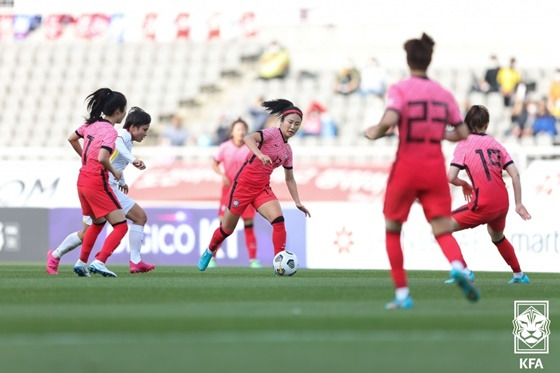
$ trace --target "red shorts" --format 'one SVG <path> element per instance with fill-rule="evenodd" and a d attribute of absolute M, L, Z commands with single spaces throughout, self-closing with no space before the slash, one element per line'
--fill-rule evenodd
<path fill-rule="evenodd" d="M 430 221 L 437 217 L 450 217 L 452 201 L 444 161 L 439 159 L 430 160 L 402 159 L 395 160 L 387 184 L 383 211 L 386 219 L 400 222 L 402 223 L 406 221 L 412 205 L 417 198 L 423 208 L 426 219 Z"/>
<path fill-rule="evenodd" d="M 463 229 L 473 228 L 486 223 L 493 231 L 502 232 L 505 230 L 506 217 L 509 209 L 509 205 L 500 210 L 489 212 L 482 209 L 476 209 L 472 211 L 468 204 L 461 207 L 453 211 L 453 218 L 459 225 Z"/>
<path fill-rule="evenodd" d="M 225 210 L 228 206 L 228 204 L 230 197 L 230 187 L 223 187 L 220 202 L 219 211 L 218 213 L 219 217 L 223 217 Z M 242 219 L 253 219 L 256 214 L 256 210 L 252 205 L 248 205 L 245 210 L 241 215 Z"/>
<path fill-rule="evenodd" d="M 256 188 L 252 186 L 247 186 L 242 184 L 234 183 L 229 192 L 227 204 L 228 209 L 234 214 L 239 216 L 242 215 L 248 206 L 252 206 L 256 210 L 265 203 L 273 200 L 277 200 L 277 198 L 268 184 L 264 187 Z"/>
<path fill-rule="evenodd" d="M 122 208 L 111 187 L 109 187 L 107 182 L 107 187 L 104 191 L 97 188 L 91 188 L 83 186 L 78 186 L 78 193 L 82 209 L 82 214 L 88 216 L 93 216 L 96 218 L 104 217 L 111 212 Z"/>

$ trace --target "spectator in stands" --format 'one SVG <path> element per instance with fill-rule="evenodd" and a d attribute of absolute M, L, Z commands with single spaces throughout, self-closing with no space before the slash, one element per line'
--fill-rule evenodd
<path fill-rule="evenodd" d="M 519 102 L 515 103 L 512 112 L 511 120 L 512 122 L 512 128 L 506 132 L 506 135 L 511 135 L 518 139 L 522 137 L 532 136 L 532 131 L 533 123 L 535 119 L 537 111 L 537 106 L 535 102 L 528 100 L 523 101 L 525 102 Z"/>
<path fill-rule="evenodd" d="M 516 59 L 511 57 L 509 67 L 503 67 L 499 69 L 496 79 L 500 86 L 500 93 L 502 94 L 504 101 L 504 106 L 509 107 L 513 104 L 512 99 L 518 84 L 522 81 L 522 77 L 520 72 L 516 68 Z"/>
<path fill-rule="evenodd" d="M 306 111 L 305 119 L 302 124 L 301 133 L 303 137 L 307 136 L 311 136 L 328 138 L 337 137 L 337 128 L 333 120 L 326 107 L 318 101 L 312 101 Z"/>
<path fill-rule="evenodd" d="M 252 131 L 256 131 L 264 129 L 268 118 L 269 118 L 269 114 L 262 106 L 262 104 L 265 100 L 263 96 L 259 96 L 255 105 L 250 107 L 249 107 L 248 111 L 252 119 Z"/>
<path fill-rule="evenodd" d="M 556 68 L 551 82 L 549 87 L 548 98 L 548 109 L 556 118 L 560 119 L 560 68 Z"/>
<path fill-rule="evenodd" d="M 375 57 L 371 57 L 368 61 L 366 65 L 362 70 L 360 75 L 360 92 L 364 95 L 372 94 L 381 97 L 383 97 L 385 93 L 387 81 L 387 75 L 385 69 L 381 67 L 378 61 Z"/>
<path fill-rule="evenodd" d="M 337 74 L 334 91 L 339 94 L 348 95 L 356 91 L 360 88 L 361 76 L 359 71 L 352 60 L 348 59 Z"/>
<path fill-rule="evenodd" d="M 495 55 L 491 55 L 489 65 L 485 72 L 484 79 L 481 83 L 481 89 L 483 93 L 500 92 L 500 85 L 497 80 L 498 73 L 500 69 L 500 65 L 498 60 Z"/>
<path fill-rule="evenodd" d="M 480 92 L 484 93 L 499 92 L 500 90 L 500 86 L 497 80 L 497 78 L 500 67 L 497 57 L 494 55 L 490 56 L 489 64 L 484 74 L 483 79 L 478 79 L 474 73 L 471 87 L 470 92 Z"/>
<path fill-rule="evenodd" d="M 190 136 L 187 130 L 183 126 L 183 122 L 181 117 L 177 115 L 174 115 L 171 120 L 171 123 L 165 127 L 159 136 L 158 142 L 160 145 L 181 146 L 185 145 Z"/>
<path fill-rule="evenodd" d="M 259 58 L 258 65 L 259 78 L 264 79 L 284 78 L 288 75 L 290 64 L 290 58 L 287 50 L 276 41 L 272 41 Z"/>
<path fill-rule="evenodd" d="M 533 136 L 548 135 L 554 138 L 558 133 L 556 126 L 557 119 L 549 111 L 547 107 L 547 100 L 548 99 L 544 98 L 538 102 L 537 110 L 537 114 L 535 119 L 533 123 Z"/>

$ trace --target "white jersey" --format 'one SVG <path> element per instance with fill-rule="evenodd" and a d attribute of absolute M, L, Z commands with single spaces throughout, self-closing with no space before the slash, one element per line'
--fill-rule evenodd
<path fill-rule="evenodd" d="M 112 166 L 117 170 L 123 172 L 127 165 L 133 162 L 136 158 L 132 155 L 131 151 L 132 147 L 132 139 L 131 135 L 129 131 L 125 129 L 118 129 L 118 136 L 116 140 L 116 144 L 115 149 L 113 153 L 110 158 Z M 109 173 L 109 181 L 112 186 L 118 185 L 112 173 Z M 119 182 L 120 186 L 125 184 L 124 177 L 124 172 Z"/>

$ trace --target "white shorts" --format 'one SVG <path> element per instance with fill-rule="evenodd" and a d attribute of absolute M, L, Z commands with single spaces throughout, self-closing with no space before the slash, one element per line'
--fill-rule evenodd
<path fill-rule="evenodd" d="M 135 201 L 126 194 L 124 193 L 119 189 L 117 184 L 110 183 L 110 185 L 114 192 L 119 202 L 120 203 L 125 215 L 129 214 L 128 213 L 131 209 L 136 203 Z"/>

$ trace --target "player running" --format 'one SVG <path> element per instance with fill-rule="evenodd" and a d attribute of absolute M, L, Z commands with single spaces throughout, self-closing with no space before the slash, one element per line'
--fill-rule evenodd
<path fill-rule="evenodd" d="M 250 152 L 251 152 L 244 142 L 244 138 L 248 133 L 248 124 L 240 118 L 231 123 L 230 134 L 230 139 L 225 141 L 219 145 L 218 153 L 213 161 L 212 168 L 222 179 L 222 186 L 219 210 L 218 213 L 221 224 L 229 199 L 229 190 L 236 175 Z M 246 247 L 248 252 L 250 268 L 260 268 L 262 267 L 259 261 L 256 257 L 257 249 L 257 243 L 254 231 L 254 218 L 256 214 L 255 208 L 249 204 L 241 216 L 244 223 L 244 228 Z M 215 260 L 216 250 L 213 257 L 210 262 L 208 267 L 212 268 L 216 266 Z"/>
<path fill-rule="evenodd" d="M 82 163 L 77 182 L 78 194 L 82 208 L 82 214 L 92 217 L 93 225 L 85 232 L 80 258 L 74 266 L 74 271 L 80 276 L 90 276 L 89 271 L 111 277 L 116 277 L 115 273 L 107 269 L 105 265 L 108 258 L 120 243 L 127 232 L 128 228 L 123 210 L 113 191 L 109 186 L 109 173 L 113 174 L 117 181 L 122 177 L 122 172 L 114 168 L 110 161 L 110 155 L 114 151 L 117 134 L 114 125 L 122 122 L 126 113 L 127 100 L 122 93 L 113 91 L 108 88 L 100 88 L 86 98 L 89 115 L 85 124 L 81 126 L 69 137 L 69 141 L 74 149 L 82 158 Z M 113 230 L 107 237 L 100 251 L 88 267 L 87 263 L 92 249 L 99 234 L 107 221 L 112 225 Z M 83 137 L 83 148 L 79 141 Z"/>
<path fill-rule="evenodd" d="M 513 272 L 513 277 L 508 283 L 520 283 L 525 284 L 530 282 L 529 278 L 521 269 L 513 247 L 504 234 L 506 219 L 509 208 L 509 196 L 502 175 L 502 170 L 506 171 L 511 178 L 513 187 L 516 210 L 523 220 L 530 220 L 531 216 L 523 204 L 519 171 L 505 148 L 497 141 L 486 133 L 490 117 L 487 108 L 481 105 L 474 105 L 469 110 L 465 118 L 470 134 L 467 138 L 457 143 L 448 173 L 448 179 L 451 184 L 462 188 L 467 204 L 453 211 L 452 222 L 454 231 L 477 227 L 483 224 L 487 224 L 487 229 L 492 241 Z M 458 177 L 460 169 L 466 171 L 471 183 Z M 474 276 L 470 270 L 468 276 L 474 281 Z M 453 283 L 456 281 L 452 278 L 445 283 Z"/>
<path fill-rule="evenodd" d="M 155 266 L 142 261 L 140 254 L 144 227 L 147 221 L 147 216 L 144 210 L 132 199 L 128 195 L 128 188 L 123 175 L 119 181 L 110 173 L 109 183 L 121 206 L 126 217 L 132 221 L 129 233 L 130 259 L 130 273 L 147 272 L 153 270 Z M 131 154 L 133 141 L 140 142 L 146 137 L 151 121 L 150 115 L 138 107 L 132 107 L 128 114 L 123 128 L 117 131 L 116 148 L 110 159 L 111 164 L 114 168 L 122 173 L 129 163 L 142 170 L 146 168 L 144 162 Z M 84 215 L 82 231 L 73 233 L 66 237 L 57 249 L 49 251 L 47 255 L 47 272 L 51 274 L 57 274 L 59 262 L 61 257 L 81 244 L 84 236 L 92 222 L 90 217 Z"/>
<path fill-rule="evenodd" d="M 293 172 L 292 153 L 288 140 L 296 134 L 300 127 L 303 116 L 302 111 L 287 100 L 283 99 L 262 102 L 262 106 L 272 114 L 277 115 L 280 119 L 280 127 L 274 127 L 257 131 L 245 137 L 245 143 L 251 152 L 238 172 L 229 191 L 229 200 L 220 227 L 215 230 L 208 247 L 202 254 L 198 263 L 199 270 L 204 271 L 217 248 L 234 230 L 240 217 L 248 206 L 252 205 L 260 214 L 272 224 L 272 240 L 275 254 L 285 249 L 286 241 L 286 233 L 283 214 L 279 201 L 270 187 L 270 176 L 275 168 L 280 166 L 284 167 L 286 185 L 298 209 L 305 213 L 309 217 L 310 213 L 300 202 L 296 183 Z"/>
<path fill-rule="evenodd" d="M 369 127 L 365 132 L 366 139 L 374 140 L 383 136 L 391 129 L 398 125 L 399 143 L 397 153 L 387 184 L 383 211 L 385 216 L 386 230 L 386 245 L 396 296 L 394 300 L 386 304 L 385 309 L 404 309 L 411 308 L 413 304 L 407 281 L 401 244 L 401 234 L 402 224 L 406 221 L 413 202 L 418 199 L 431 226 L 435 238 L 452 267 L 451 274 L 469 300 L 476 301 L 480 298 L 478 291 L 463 273 L 465 265 L 460 248 L 452 234 L 451 207 L 451 197 L 446 175 L 445 159 L 441 147 L 442 138 L 455 142 L 467 137 L 468 129 L 462 121 L 460 110 L 452 94 L 436 82 L 427 77 L 427 69 L 431 61 L 434 43 L 431 37 L 423 33 L 421 39 L 409 39 L 404 45 L 411 76 L 390 87 L 387 97 L 387 108 L 378 125 Z M 446 125 L 451 125 L 454 130 L 446 131 Z"/>

